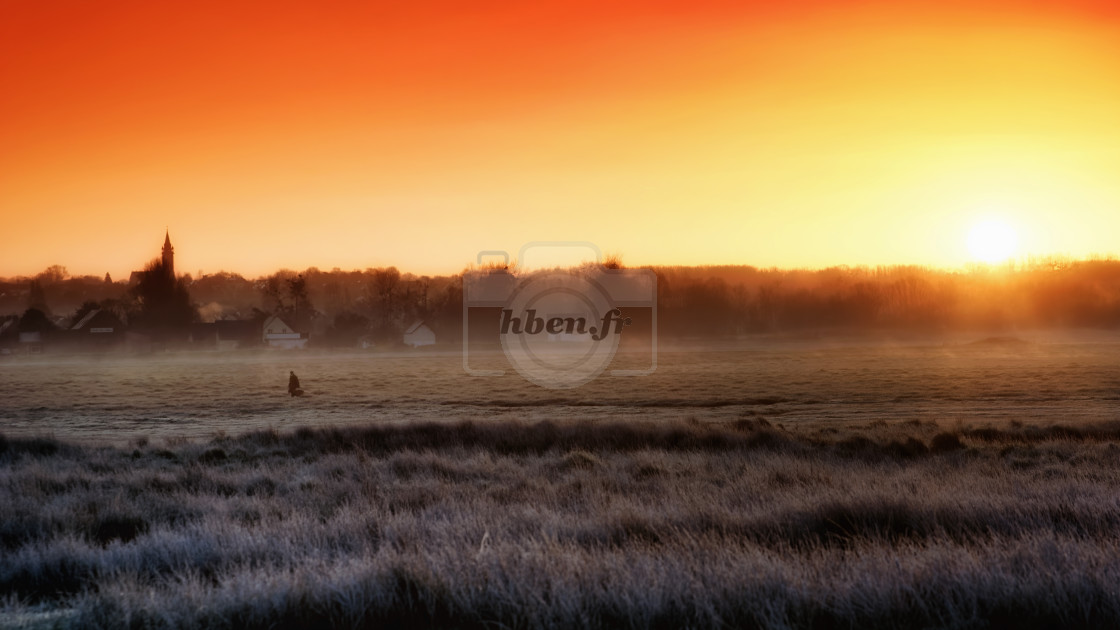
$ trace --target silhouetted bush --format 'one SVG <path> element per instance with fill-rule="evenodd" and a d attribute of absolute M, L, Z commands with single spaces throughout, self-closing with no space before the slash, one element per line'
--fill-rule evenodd
<path fill-rule="evenodd" d="M 929 450 L 934 453 L 941 453 L 954 451 L 966 448 L 956 433 L 942 432 L 934 436 L 930 442 Z"/>
<path fill-rule="evenodd" d="M 228 457 L 225 451 L 219 448 L 214 448 L 207 450 L 199 456 L 198 461 L 203 464 L 212 464 L 226 461 Z"/>

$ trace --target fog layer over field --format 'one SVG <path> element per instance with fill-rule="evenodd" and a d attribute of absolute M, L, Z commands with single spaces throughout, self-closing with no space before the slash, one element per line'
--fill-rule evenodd
<path fill-rule="evenodd" d="M 975 422 L 999 419 L 1054 422 L 1095 421 L 1113 418 L 1120 400 L 1120 339 L 1056 339 L 1024 334 L 1021 338 L 960 338 L 888 343 L 859 340 L 758 340 L 660 352 L 657 372 L 645 377 L 604 377 L 574 390 L 551 390 L 532 385 L 510 371 L 505 377 L 474 377 L 464 374 L 460 352 L 366 353 L 344 351 L 164 354 L 129 358 L 43 357 L 0 360 L 0 430 L 9 435 L 54 435 L 61 438 L 121 442 L 140 437 L 211 437 L 218 431 L 236 434 L 256 429 L 449 419 L 582 420 L 701 418 L 721 421 L 757 411 L 782 422 L 824 422 L 924 420 Z M 289 370 L 295 370 L 309 397 L 290 398 L 286 391 Z M 500 355 L 481 358 L 500 365 Z"/>

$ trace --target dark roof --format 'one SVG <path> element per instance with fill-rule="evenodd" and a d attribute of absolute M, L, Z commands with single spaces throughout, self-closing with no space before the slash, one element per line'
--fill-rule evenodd
<path fill-rule="evenodd" d="M 91 328 L 112 328 L 117 329 L 125 327 L 123 322 L 115 315 L 110 311 L 103 309 L 93 309 L 88 313 L 79 321 L 69 328 L 73 331 L 87 330 Z"/>
<path fill-rule="evenodd" d="M 406 335 L 411 334 L 415 332 L 423 326 L 426 326 L 426 322 L 423 320 L 418 320 L 410 326 L 405 332 Z"/>
<path fill-rule="evenodd" d="M 80 320 L 71 326 L 71 330 L 79 330 L 87 326 L 92 319 L 99 313 L 101 312 L 101 309 L 92 309 Z"/>

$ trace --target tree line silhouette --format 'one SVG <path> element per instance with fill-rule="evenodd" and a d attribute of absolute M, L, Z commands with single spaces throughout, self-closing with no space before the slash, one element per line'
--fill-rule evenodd
<path fill-rule="evenodd" d="M 816 270 L 764 268 L 741 266 L 654 267 L 658 280 L 658 328 L 661 337 L 726 337 L 811 330 L 898 331 L 1003 330 L 1019 328 L 1112 328 L 1120 325 L 1120 261 L 1109 259 L 1081 260 L 1048 257 L 1017 266 L 980 266 L 954 271 L 912 266 L 838 267 Z M 93 309 L 107 309 L 133 330 L 164 338 L 178 338 L 193 324 L 225 320 L 262 321 L 271 314 L 279 315 L 294 329 L 310 333 L 313 346 L 352 346 L 364 340 L 380 343 L 399 343 L 401 333 L 413 322 L 423 319 L 443 342 L 458 342 L 462 332 L 462 274 L 431 276 L 402 273 L 395 267 L 323 271 L 313 267 L 301 272 L 284 270 L 252 280 L 231 272 L 174 277 L 155 258 L 132 285 L 93 276 L 70 276 L 63 267 L 54 266 L 35 276 L 0 279 L 0 321 L 17 321 L 17 330 L 45 331 L 74 324 Z"/>

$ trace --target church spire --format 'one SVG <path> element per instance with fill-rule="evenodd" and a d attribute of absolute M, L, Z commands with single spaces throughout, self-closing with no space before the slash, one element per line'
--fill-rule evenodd
<path fill-rule="evenodd" d="M 165 271 L 169 276 L 174 277 L 174 250 L 171 244 L 169 236 L 169 231 L 165 231 L 165 241 L 162 252 L 162 262 Z"/>

